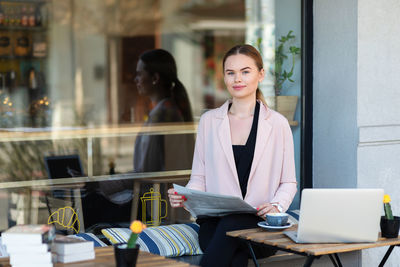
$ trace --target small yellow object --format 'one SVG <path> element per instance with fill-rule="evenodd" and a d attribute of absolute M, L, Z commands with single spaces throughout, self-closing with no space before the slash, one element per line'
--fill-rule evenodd
<path fill-rule="evenodd" d="M 66 206 L 68 207 L 60 208 L 51 214 L 48 219 L 48 224 L 53 224 L 53 223 L 57 224 L 66 228 L 72 229 L 77 233 L 79 233 L 80 229 L 80 224 L 77 213 L 75 211 L 72 207 Z"/>
<path fill-rule="evenodd" d="M 385 194 L 383 200 L 384 203 L 389 203 L 391 200 L 389 195 L 387 194 Z"/>
<path fill-rule="evenodd" d="M 142 197 L 140 197 L 142 204 L 142 220 L 146 225 L 153 226 L 157 226 L 161 224 L 161 220 L 167 216 L 167 201 L 161 198 L 161 196 L 160 192 L 155 192 L 153 188 L 150 188 L 150 191 L 145 193 Z M 147 211 L 148 211 L 151 210 L 151 215 L 150 220 L 148 220 Z M 164 209 L 162 209 L 162 203 L 166 204 Z M 166 211 L 165 212 L 164 216 L 162 216 L 162 211 Z"/>
<path fill-rule="evenodd" d="M 145 228 L 146 230 L 146 225 L 141 222 L 142 221 L 136 220 L 131 223 L 130 228 L 133 233 L 137 234 L 141 233 Z"/>

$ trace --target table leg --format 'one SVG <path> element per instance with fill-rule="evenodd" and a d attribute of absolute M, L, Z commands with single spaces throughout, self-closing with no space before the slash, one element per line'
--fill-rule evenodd
<path fill-rule="evenodd" d="M 74 189 L 73 190 L 73 203 L 74 203 L 73 207 L 74 207 L 78 217 L 78 219 L 80 223 L 80 228 L 79 232 L 82 233 L 86 232 L 85 231 L 84 221 L 82 203 L 81 194 L 81 190 L 80 188 L 76 188 Z"/>
<path fill-rule="evenodd" d="M 393 245 L 391 246 L 390 246 L 383 258 L 379 265 L 379 267 L 383 267 L 390 255 L 395 246 Z"/>
<path fill-rule="evenodd" d="M 335 267 L 343 267 L 343 266 L 337 253 L 332 254 L 334 255 L 330 254 L 328 255 L 331 261 Z"/>
<path fill-rule="evenodd" d="M 31 212 L 30 219 L 30 223 L 33 224 L 38 224 L 39 206 L 39 202 L 40 204 L 39 198 L 40 192 L 35 190 L 34 190 L 30 193 L 32 194 L 31 199 L 31 207 L 30 214 Z"/>
<path fill-rule="evenodd" d="M 131 210 L 131 221 L 137 220 L 138 217 L 137 217 L 139 201 L 140 187 L 140 182 L 138 181 L 134 181 L 133 192 L 133 196 Z M 140 220 L 143 218 L 139 218 Z"/>
<path fill-rule="evenodd" d="M 343 267 L 343 266 L 337 253 L 334 253 L 334 257 L 336 258 L 336 261 L 339 267 Z"/>
<path fill-rule="evenodd" d="M 335 267 L 338 267 L 337 263 L 336 262 L 336 261 L 332 255 L 333 254 L 330 254 L 328 255 L 331 261 Z"/>
<path fill-rule="evenodd" d="M 152 214 L 151 219 L 153 223 L 153 226 L 159 226 L 161 222 L 160 217 L 160 209 L 161 211 L 160 202 L 157 200 L 152 203 Z M 160 183 L 154 183 L 153 186 L 154 192 L 160 193 L 161 195 L 160 188 Z"/>
<path fill-rule="evenodd" d="M 92 177 L 93 175 L 93 142 L 92 137 L 88 137 L 87 140 L 87 158 L 88 156 L 87 162 L 88 166 L 87 167 L 87 172 L 88 177 Z"/>
<path fill-rule="evenodd" d="M 313 255 L 308 255 L 305 263 L 305 264 L 302 266 L 307 267 L 311 266 L 313 262 L 316 257 Z"/>
<path fill-rule="evenodd" d="M 249 248 L 250 253 L 252 257 L 253 261 L 255 265 L 255 267 L 259 267 L 255 254 L 250 242 L 246 242 Z"/>
<path fill-rule="evenodd" d="M 24 222 L 25 224 L 29 224 L 31 220 L 31 211 L 32 195 L 32 190 L 30 189 L 26 189 L 26 194 L 24 197 L 25 202 L 24 205 L 23 209 L 24 213 Z"/>

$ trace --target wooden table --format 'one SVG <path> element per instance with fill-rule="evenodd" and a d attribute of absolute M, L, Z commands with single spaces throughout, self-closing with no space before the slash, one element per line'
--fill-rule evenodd
<path fill-rule="evenodd" d="M 115 267 L 115 261 L 113 247 L 108 247 L 95 248 L 96 256 L 94 260 L 84 261 L 72 263 L 64 264 L 60 263 L 54 264 L 54 267 L 61 267 L 65 266 L 70 267 Z M 139 267 L 155 267 L 160 266 L 185 267 L 194 266 L 184 262 L 180 262 L 172 259 L 157 255 L 146 252 L 140 251 L 136 266 Z M 2 258 L 0 261 L 0 266 L 9 267 L 8 258 Z"/>
<path fill-rule="evenodd" d="M 322 244 L 299 244 L 294 242 L 281 231 L 270 231 L 260 228 L 255 228 L 253 229 L 241 230 L 229 232 L 226 234 L 229 236 L 242 239 L 247 243 L 255 265 L 258 266 L 253 249 L 252 250 L 251 242 L 262 244 L 269 247 L 307 257 L 304 266 L 311 266 L 314 260 L 320 258 L 321 256 L 328 255 L 334 266 L 343 266 L 337 253 L 356 251 L 371 248 L 386 246 L 390 246 L 383 258 L 379 266 L 383 266 L 390 255 L 394 247 L 400 245 L 400 238 L 379 238 L 377 242 L 371 243 L 344 243 Z M 285 230 L 289 231 L 297 230 L 297 225 L 293 226 Z"/>

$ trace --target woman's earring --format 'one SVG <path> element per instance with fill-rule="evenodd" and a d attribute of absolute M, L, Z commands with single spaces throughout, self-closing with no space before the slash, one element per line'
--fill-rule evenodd
<path fill-rule="evenodd" d="M 155 85 L 156 85 L 156 81 L 153 81 L 152 84 Z"/>

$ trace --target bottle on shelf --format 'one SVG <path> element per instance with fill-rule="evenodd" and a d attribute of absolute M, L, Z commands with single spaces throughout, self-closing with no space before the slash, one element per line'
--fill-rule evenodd
<path fill-rule="evenodd" d="M 7 57 L 12 55 L 12 49 L 10 37 L 10 33 L 6 31 L 2 31 L 1 33 L 0 31 L 0 57 Z"/>
<path fill-rule="evenodd" d="M 33 57 L 38 58 L 43 58 L 47 56 L 47 47 L 46 36 L 42 34 L 36 34 L 32 36 L 32 53 Z"/>
<path fill-rule="evenodd" d="M 110 157 L 109 161 L 109 165 L 108 163 L 109 169 L 109 174 L 112 175 L 116 174 L 115 169 L 115 164 L 114 159 L 111 159 Z"/>
<path fill-rule="evenodd" d="M 10 21 L 8 11 L 8 7 L 6 6 L 3 7 L 4 17 L 4 24 L 2 25 L 7 26 L 8 26 Z"/>
<path fill-rule="evenodd" d="M 8 74 L 8 92 L 11 93 L 12 93 L 17 86 L 16 73 L 14 70 L 11 70 Z"/>
<path fill-rule="evenodd" d="M 0 95 L 4 93 L 6 89 L 6 73 L 0 73 L 1 84 Z"/>
<path fill-rule="evenodd" d="M 8 12 L 7 12 L 9 19 L 9 24 L 10 26 L 14 26 L 15 19 L 14 14 L 14 9 L 12 6 L 8 8 Z"/>
<path fill-rule="evenodd" d="M 32 68 L 29 70 L 28 79 L 28 88 L 32 90 L 36 90 L 38 89 L 38 85 L 36 77 L 36 72 L 34 68 Z"/>
<path fill-rule="evenodd" d="M 14 25 L 17 26 L 21 26 L 21 11 L 20 6 L 15 6 L 14 9 Z"/>
<path fill-rule="evenodd" d="M 34 7 L 32 4 L 29 8 L 28 13 L 28 24 L 30 27 L 34 27 L 35 25 L 35 12 Z"/>
<path fill-rule="evenodd" d="M 15 42 L 14 53 L 15 55 L 20 57 L 24 57 L 29 55 L 31 50 L 31 41 L 27 33 L 22 32 L 18 34 L 15 34 L 14 36 L 16 41 Z"/>
<path fill-rule="evenodd" d="M 0 6 L 0 26 L 4 25 L 5 15 L 1 4 Z"/>
<path fill-rule="evenodd" d="M 39 4 L 36 8 L 35 13 L 35 26 L 42 26 L 42 16 Z"/>
<path fill-rule="evenodd" d="M 27 9 L 26 5 L 23 5 L 21 9 L 21 26 L 26 27 L 27 27 L 29 23 L 28 22 L 28 16 Z"/>

